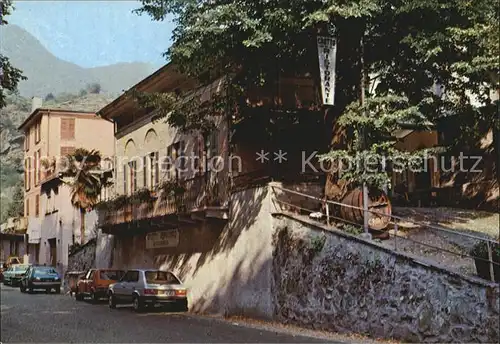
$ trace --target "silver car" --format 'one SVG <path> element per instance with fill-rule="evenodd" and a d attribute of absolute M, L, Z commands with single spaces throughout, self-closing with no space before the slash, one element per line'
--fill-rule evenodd
<path fill-rule="evenodd" d="M 123 276 L 119 282 L 112 284 L 108 287 L 108 295 L 109 307 L 113 309 L 119 304 L 128 304 L 132 303 L 135 311 L 139 312 L 147 307 L 153 307 L 157 305 L 165 306 L 166 305 L 174 305 L 182 311 L 186 311 L 188 307 L 187 294 L 187 290 L 177 276 L 171 272 L 152 269 L 136 269 L 132 270 L 128 270 Z"/>

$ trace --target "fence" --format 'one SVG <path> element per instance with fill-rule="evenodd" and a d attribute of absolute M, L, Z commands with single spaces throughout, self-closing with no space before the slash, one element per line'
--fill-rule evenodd
<path fill-rule="evenodd" d="M 278 203 L 278 209 L 282 211 L 286 208 L 292 208 L 309 214 L 318 213 L 318 207 L 311 209 L 305 208 L 302 201 L 300 206 L 295 202 L 289 200 L 293 197 L 278 197 L 276 190 L 280 190 L 285 195 L 291 195 L 303 198 L 313 202 L 308 204 L 314 204 L 324 207 L 326 214 L 321 213 L 319 220 L 328 226 L 332 226 L 332 220 L 338 221 L 342 224 L 347 224 L 362 227 L 364 225 L 344 219 L 330 209 L 344 207 L 363 211 L 366 217 L 367 212 L 377 216 L 390 218 L 388 230 L 390 240 L 385 241 L 385 245 L 397 251 L 402 250 L 410 252 L 438 262 L 453 269 L 461 265 L 465 266 L 466 262 L 457 263 L 456 258 L 469 259 L 469 263 L 474 260 L 478 274 L 482 277 L 497 282 L 500 277 L 500 255 L 499 242 L 492 239 L 465 233 L 418 221 L 410 220 L 395 215 L 382 213 L 372 210 L 319 198 L 296 191 L 273 185 L 273 202 Z M 437 235 L 431 238 L 432 243 L 405 236 L 401 227 L 403 223 L 405 227 L 409 225 L 421 229 L 427 229 Z M 464 247 L 478 247 L 479 242 L 485 249 L 482 255 L 463 252 Z M 462 246 L 462 249 L 455 250 L 435 245 L 439 237 L 444 238 L 442 242 L 446 242 L 452 246 Z M 411 249 L 408 245 L 419 245 L 436 252 Z M 430 233 L 425 233 L 424 238 Z M 437 251 L 441 255 L 436 255 Z"/>

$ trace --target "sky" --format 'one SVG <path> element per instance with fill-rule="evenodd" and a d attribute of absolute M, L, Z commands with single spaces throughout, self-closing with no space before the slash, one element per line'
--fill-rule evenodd
<path fill-rule="evenodd" d="M 97 0 L 80 1 L 74 0 L 44 1 L 26 0 L 13 2 L 15 9 L 10 16 L 6 18 L 10 23 L 20 26 L 37 38 L 51 53 L 62 59 L 79 65 L 83 67 L 92 67 L 103 66 L 120 62 L 144 62 L 151 63 L 158 67 L 166 63 L 166 59 L 160 55 L 171 45 L 171 34 L 174 27 L 170 19 L 163 22 L 155 22 L 146 14 L 140 16 L 131 12 L 142 5 L 139 1 Z"/>

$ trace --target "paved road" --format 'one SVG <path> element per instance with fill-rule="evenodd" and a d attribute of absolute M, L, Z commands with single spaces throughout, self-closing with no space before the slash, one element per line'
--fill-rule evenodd
<path fill-rule="evenodd" d="M 18 288 L 5 287 L 1 285 L 1 331 L 0 342 L 5 343 L 23 342 L 54 343 L 152 343 L 181 342 L 202 343 L 206 342 L 231 343 L 243 342 L 290 343 L 325 343 L 325 340 L 266 330 L 248 326 L 236 325 L 227 321 L 178 313 L 159 312 L 136 314 L 128 307 L 122 306 L 115 310 L 110 310 L 105 302 L 96 305 L 86 302 L 78 302 L 69 296 L 43 293 L 31 294 L 21 294 Z"/>

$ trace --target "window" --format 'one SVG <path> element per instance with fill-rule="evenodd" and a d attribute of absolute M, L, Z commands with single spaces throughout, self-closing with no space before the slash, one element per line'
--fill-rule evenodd
<path fill-rule="evenodd" d="M 137 191 L 137 174 L 136 167 L 137 165 L 135 160 L 130 162 L 129 163 L 129 172 L 130 180 L 130 194 L 131 194 Z"/>
<path fill-rule="evenodd" d="M 206 158 L 206 164 L 205 168 L 208 172 L 210 166 L 217 168 L 216 164 L 217 166 L 218 159 L 215 159 L 215 157 L 218 157 L 218 131 L 214 130 L 211 134 L 207 136 L 205 140 Z"/>
<path fill-rule="evenodd" d="M 85 278 L 86 279 L 93 279 L 95 272 L 95 270 L 89 270 Z"/>
<path fill-rule="evenodd" d="M 176 285 L 181 284 L 179 280 L 170 272 L 162 271 L 146 271 L 145 274 L 146 280 L 148 284 L 161 284 Z"/>
<path fill-rule="evenodd" d="M 117 281 L 121 279 L 125 272 L 121 270 L 110 270 L 106 271 L 101 271 L 100 274 L 100 279 L 102 280 L 106 280 Z"/>
<path fill-rule="evenodd" d="M 28 128 L 25 132 L 25 141 L 24 139 L 25 146 L 25 150 L 28 151 L 30 146 L 30 129 Z"/>
<path fill-rule="evenodd" d="M 28 197 L 25 201 L 25 216 L 28 217 L 29 217 L 30 213 L 29 203 L 29 199 Z"/>
<path fill-rule="evenodd" d="M 179 172 L 181 169 L 183 172 L 186 166 L 185 151 L 185 146 L 184 141 L 179 141 L 167 147 L 167 157 L 166 166 L 164 166 L 168 171 L 167 175 L 169 179 L 178 179 L 181 175 Z"/>
<path fill-rule="evenodd" d="M 143 187 L 146 188 L 148 187 L 148 171 L 150 168 L 148 170 L 148 158 L 149 157 L 145 156 L 143 158 Z"/>
<path fill-rule="evenodd" d="M 38 143 L 41 139 L 41 119 L 40 119 L 35 126 L 35 143 Z"/>
<path fill-rule="evenodd" d="M 122 279 L 125 282 L 138 282 L 139 278 L 139 272 L 137 271 L 128 271 L 124 276 Z"/>
<path fill-rule="evenodd" d="M 75 151 L 75 147 L 66 146 L 62 146 L 64 147 L 61 147 L 61 156 L 65 156 L 73 154 Z"/>
<path fill-rule="evenodd" d="M 75 137 L 75 119 L 73 118 L 61 118 L 61 139 L 64 140 L 73 140 Z"/>
<path fill-rule="evenodd" d="M 49 214 L 52 210 L 52 200 L 51 193 L 49 190 L 46 194 L 46 207 L 45 214 Z"/>
<path fill-rule="evenodd" d="M 38 193 L 35 197 L 35 216 L 38 217 L 39 215 L 40 200 L 40 196 Z"/>
<path fill-rule="evenodd" d="M 150 186 L 152 190 L 155 187 L 159 184 L 159 153 L 157 152 L 152 152 L 154 153 L 150 153 L 149 157 L 150 161 L 150 168 L 149 172 L 150 180 Z"/>

